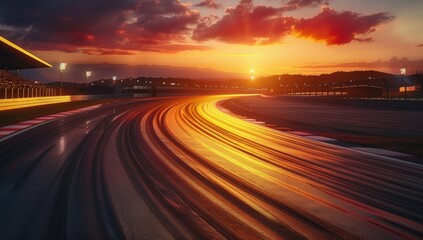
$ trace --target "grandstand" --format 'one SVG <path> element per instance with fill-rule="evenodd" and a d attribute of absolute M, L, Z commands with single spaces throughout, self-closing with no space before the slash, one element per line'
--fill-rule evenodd
<path fill-rule="evenodd" d="M 17 74 L 19 69 L 42 68 L 51 67 L 51 65 L 20 47 L 1 36 L 0 37 L 0 99 L 17 98 L 28 98 L 37 97 L 56 96 L 59 92 L 56 88 L 52 88 L 44 84 L 39 83 L 36 81 L 29 80 Z"/>
<path fill-rule="evenodd" d="M 51 65 L 6 39 L 0 36 L 0 111 L 10 110 L 12 109 L 30 107 L 47 104 L 66 102 L 70 102 L 70 96 L 55 96 L 60 92 L 58 88 L 53 88 L 37 82 L 26 79 L 18 74 L 18 70 L 22 69 L 39 68 L 50 68 Z"/>

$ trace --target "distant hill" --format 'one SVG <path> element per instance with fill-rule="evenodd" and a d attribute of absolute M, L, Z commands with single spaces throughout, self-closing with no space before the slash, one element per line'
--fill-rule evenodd
<path fill-rule="evenodd" d="M 370 71 L 362 71 L 342 72 L 336 72 L 329 74 L 325 74 L 319 75 L 323 78 L 325 78 L 329 80 L 337 81 L 341 81 L 347 79 L 357 79 L 376 78 L 391 77 L 395 75 L 387 73 L 382 72 L 369 70 Z"/>
<path fill-rule="evenodd" d="M 64 72 L 64 81 L 71 82 L 78 82 L 82 83 L 86 81 L 85 71 L 91 71 L 92 73 L 91 80 L 104 79 L 109 79 L 116 75 L 119 79 L 124 78 L 144 76 L 142 77 L 169 77 L 180 78 L 203 79 L 219 79 L 240 78 L 242 74 L 221 71 L 209 68 L 176 67 L 172 66 L 156 65 L 136 65 L 114 64 L 102 63 L 104 64 L 68 64 L 67 68 Z M 60 72 L 58 69 L 58 64 L 53 64 L 53 68 L 49 69 L 40 69 L 22 70 L 21 74 L 30 78 L 48 82 L 53 82 L 60 81 Z"/>
<path fill-rule="evenodd" d="M 304 83 L 313 83 L 340 82 L 352 80 L 358 80 L 362 81 L 371 78 L 391 78 L 395 76 L 391 74 L 387 73 L 369 70 L 370 71 L 363 71 L 341 72 L 336 72 L 328 74 L 314 75 L 289 74 L 287 74 L 270 76 L 261 78 L 260 77 L 261 81 L 269 83 L 279 81 L 283 84 Z"/>
<path fill-rule="evenodd" d="M 234 82 L 236 78 L 235 85 L 242 85 L 249 81 L 243 74 L 226 72 L 213 69 L 207 68 L 178 67 L 158 65 L 136 65 L 114 64 L 103 63 L 105 64 L 69 64 L 63 75 L 64 82 L 86 83 L 86 79 L 85 75 L 86 71 L 91 71 L 93 75 L 89 78 L 89 82 L 101 79 L 111 79 L 114 75 L 119 79 L 144 77 L 157 78 L 164 78 L 205 80 L 209 80 L 210 84 L 218 84 L 222 80 Z M 342 82 L 352 80 L 358 80 L 362 81 L 371 78 L 391 78 L 396 75 L 375 71 L 353 71 L 351 72 L 336 72 L 328 74 L 314 75 L 288 74 L 268 76 L 256 79 L 262 86 L 275 87 L 281 84 Z M 51 69 L 44 69 L 22 70 L 21 74 L 35 80 L 43 82 L 60 82 L 60 72 L 56 63 Z"/>

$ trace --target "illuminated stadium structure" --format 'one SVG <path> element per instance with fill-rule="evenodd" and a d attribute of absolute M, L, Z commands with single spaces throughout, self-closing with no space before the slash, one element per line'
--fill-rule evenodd
<path fill-rule="evenodd" d="M 51 88 L 45 85 L 24 78 L 17 73 L 20 69 L 43 68 L 49 68 L 53 66 L 27 51 L 1 36 L 0 37 L 0 99 L 17 98 L 26 98 L 50 96 L 54 96 L 58 93 L 55 88 Z"/>
<path fill-rule="evenodd" d="M 1 36 L 0 37 L 0 111 L 55 103 L 66 102 L 70 102 L 70 96 L 56 96 L 59 94 L 59 90 L 37 82 L 26 79 L 18 75 L 18 70 L 22 69 L 39 68 L 51 68 L 52 66 L 48 63 L 25 50 Z"/>

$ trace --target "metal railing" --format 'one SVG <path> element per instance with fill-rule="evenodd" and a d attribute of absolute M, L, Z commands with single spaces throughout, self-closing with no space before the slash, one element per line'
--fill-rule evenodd
<path fill-rule="evenodd" d="M 23 98 L 46 97 L 54 96 L 58 96 L 59 92 L 58 92 L 57 88 L 47 88 L 25 87 L 13 87 L 9 88 L 5 87 L 7 88 L 0 88 L 0 99 L 4 99 Z"/>

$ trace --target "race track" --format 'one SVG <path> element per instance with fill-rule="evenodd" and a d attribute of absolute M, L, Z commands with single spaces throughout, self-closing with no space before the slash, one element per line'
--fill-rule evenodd
<path fill-rule="evenodd" d="M 0 142 L 0 239 L 307 239 L 412 239 L 423 238 L 423 166 L 394 159 L 365 153 L 301 137 L 242 120 L 225 112 L 219 104 L 222 100 L 237 96 L 221 95 L 135 100 L 108 104 L 96 109 L 49 122 Z"/>

